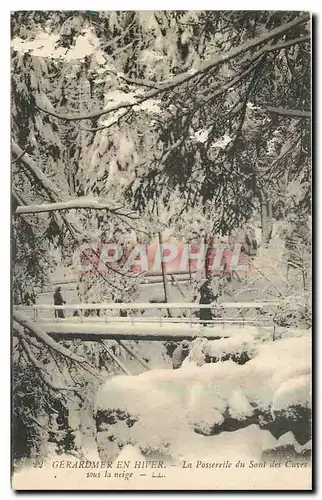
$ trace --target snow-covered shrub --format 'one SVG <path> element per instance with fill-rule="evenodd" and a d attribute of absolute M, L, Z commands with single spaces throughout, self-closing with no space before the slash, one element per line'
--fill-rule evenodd
<path fill-rule="evenodd" d="M 238 334 L 238 335 L 226 338 L 222 338 L 210 341 L 204 338 L 200 337 L 192 342 L 189 355 L 189 361 L 193 361 L 199 366 L 205 363 L 231 360 L 241 365 L 247 362 L 256 354 L 257 350 L 255 344 L 255 340 L 252 335 L 244 334 L 242 335 Z"/>

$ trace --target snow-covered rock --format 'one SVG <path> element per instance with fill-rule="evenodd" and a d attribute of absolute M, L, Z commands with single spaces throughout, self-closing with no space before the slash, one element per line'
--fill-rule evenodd
<path fill-rule="evenodd" d="M 161 452 L 170 454 L 185 440 L 190 440 L 197 433 L 207 436 L 222 434 L 227 430 L 232 431 L 258 423 L 262 430 L 268 429 L 277 437 L 292 429 L 296 437 L 299 433 L 300 445 L 308 440 L 307 435 L 310 431 L 308 407 L 310 398 L 309 386 L 310 360 L 309 337 L 283 339 L 259 345 L 257 355 L 244 365 L 238 365 L 231 360 L 198 366 L 196 362 L 184 363 L 181 369 L 173 370 L 152 370 L 133 377 L 123 376 L 113 377 L 99 389 L 96 399 L 96 408 L 101 415 L 98 430 L 107 433 L 105 456 L 112 452 L 113 457 L 116 452 L 115 441 L 119 450 L 127 444 L 136 444 L 145 453 Z M 127 417 L 118 425 L 118 418 L 110 425 L 107 416 L 109 411 L 126 412 Z M 289 414 L 283 410 L 291 406 L 293 411 Z M 109 450 L 110 442 L 114 443 Z M 203 344 L 200 340 L 199 347 Z"/>

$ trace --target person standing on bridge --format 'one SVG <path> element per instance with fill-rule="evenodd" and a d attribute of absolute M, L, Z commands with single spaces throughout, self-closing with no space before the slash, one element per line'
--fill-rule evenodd
<path fill-rule="evenodd" d="M 59 306 L 60 306 L 67 303 L 64 301 L 61 293 L 61 288 L 59 285 L 55 290 L 55 292 L 53 296 L 54 300 L 54 305 Z M 65 317 L 64 312 L 63 310 L 59 310 L 55 309 L 55 318 L 63 318 Z"/>
<path fill-rule="evenodd" d="M 199 290 L 200 295 L 199 304 L 205 305 L 206 304 L 210 304 L 218 300 L 219 294 L 215 295 L 212 289 L 212 280 L 209 276 L 201 286 Z M 210 321 L 214 318 L 214 314 L 210 308 L 204 308 L 199 310 L 199 316 L 200 320 L 204 321 L 204 326 L 207 326 L 209 321 Z"/>

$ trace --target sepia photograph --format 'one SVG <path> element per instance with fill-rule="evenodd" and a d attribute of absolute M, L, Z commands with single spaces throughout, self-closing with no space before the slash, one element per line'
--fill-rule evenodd
<path fill-rule="evenodd" d="M 10 13 L 11 249 L 11 489 L 16 490 L 195 490 L 219 491 L 312 490 L 312 213 L 311 104 L 312 16 L 308 11 L 276 10 L 15 10 Z"/>

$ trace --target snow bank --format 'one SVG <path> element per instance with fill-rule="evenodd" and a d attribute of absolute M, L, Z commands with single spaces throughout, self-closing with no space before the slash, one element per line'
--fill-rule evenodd
<path fill-rule="evenodd" d="M 272 407 L 272 411 L 280 411 L 286 409 L 290 407 L 299 405 L 303 407 L 311 407 L 311 375 L 301 375 L 286 381 L 276 392 L 274 396 Z"/>
<path fill-rule="evenodd" d="M 226 357 L 224 356 L 240 355 L 243 353 L 247 352 L 249 357 L 252 357 L 256 351 L 254 335 L 251 335 L 247 333 L 242 332 L 237 335 L 227 338 L 222 338 L 218 340 L 210 341 L 208 343 L 204 343 L 202 350 L 204 354 L 214 358 L 221 359 Z M 190 359 L 194 359 L 195 352 L 192 352 L 190 358 Z"/>
<path fill-rule="evenodd" d="M 140 374 L 134 377 L 122 376 L 115 377 L 102 386 L 97 395 L 97 407 L 104 408 L 118 408 L 120 404 L 120 395 L 122 395 L 122 403 L 129 412 L 140 413 L 147 407 L 155 405 L 157 408 L 163 399 L 179 398 L 186 406 L 192 397 L 191 390 L 205 391 L 205 397 L 213 397 L 214 395 L 227 401 L 234 391 L 240 390 L 242 395 L 251 403 L 261 403 L 266 406 L 271 405 L 275 393 L 280 394 L 277 390 L 281 387 L 281 396 L 292 390 L 296 392 L 296 387 L 287 385 L 284 389 L 283 384 L 293 377 L 310 373 L 310 356 L 309 339 L 303 338 L 295 339 L 282 339 L 278 341 L 268 343 L 258 347 L 258 355 L 246 364 L 241 366 L 231 361 L 220 362 L 213 364 L 206 364 L 200 367 L 193 364 L 187 364 L 178 370 L 154 370 Z M 303 392 L 303 388 L 299 381 L 298 387 Z M 146 394 L 149 390 L 149 397 L 147 402 Z"/>
<path fill-rule="evenodd" d="M 271 370 L 273 378 L 272 383 L 276 385 L 281 384 L 293 376 L 311 373 L 311 353 L 312 351 L 311 338 L 304 336 L 305 337 L 286 338 L 280 339 L 274 342 L 266 342 L 258 346 L 258 355 L 247 364 L 257 370 L 266 369 Z"/>
<path fill-rule="evenodd" d="M 239 365 L 230 360 L 198 366 L 195 362 L 185 363 L 179 370 L 152 370 L 133 377 L 123 376 L 114 377 L 102 385 L 96 396 L 95 408 L 108 411 L 112 409 L 123 411 L 132 416 L 135 421 L 134 425 L 125 429 L 126 423 L 106 425 L 107 440 L 116 440 L 120 449 L 125 443 L 138 444 L 145 453 L 155 451 L 172 454 L 181 447 L 183 442 L 191 443 L 195 438 L 197 432 L 214 440 L 214 434 L 224 435 L 226 429 L 231 430 L 254 423 L 260 423 L 260 414 L 269 419 L 274 419 L 274 412 L 283 411 L 290 406 L 308 407 L 310 398 L 309 384 L 310 380 L 310 356 L 309 339 L 304 337 L 283 339 L 258 346 L 258 356 L 243 365 Z M 199 348 L 204 343 L 199 340 Z"/>

